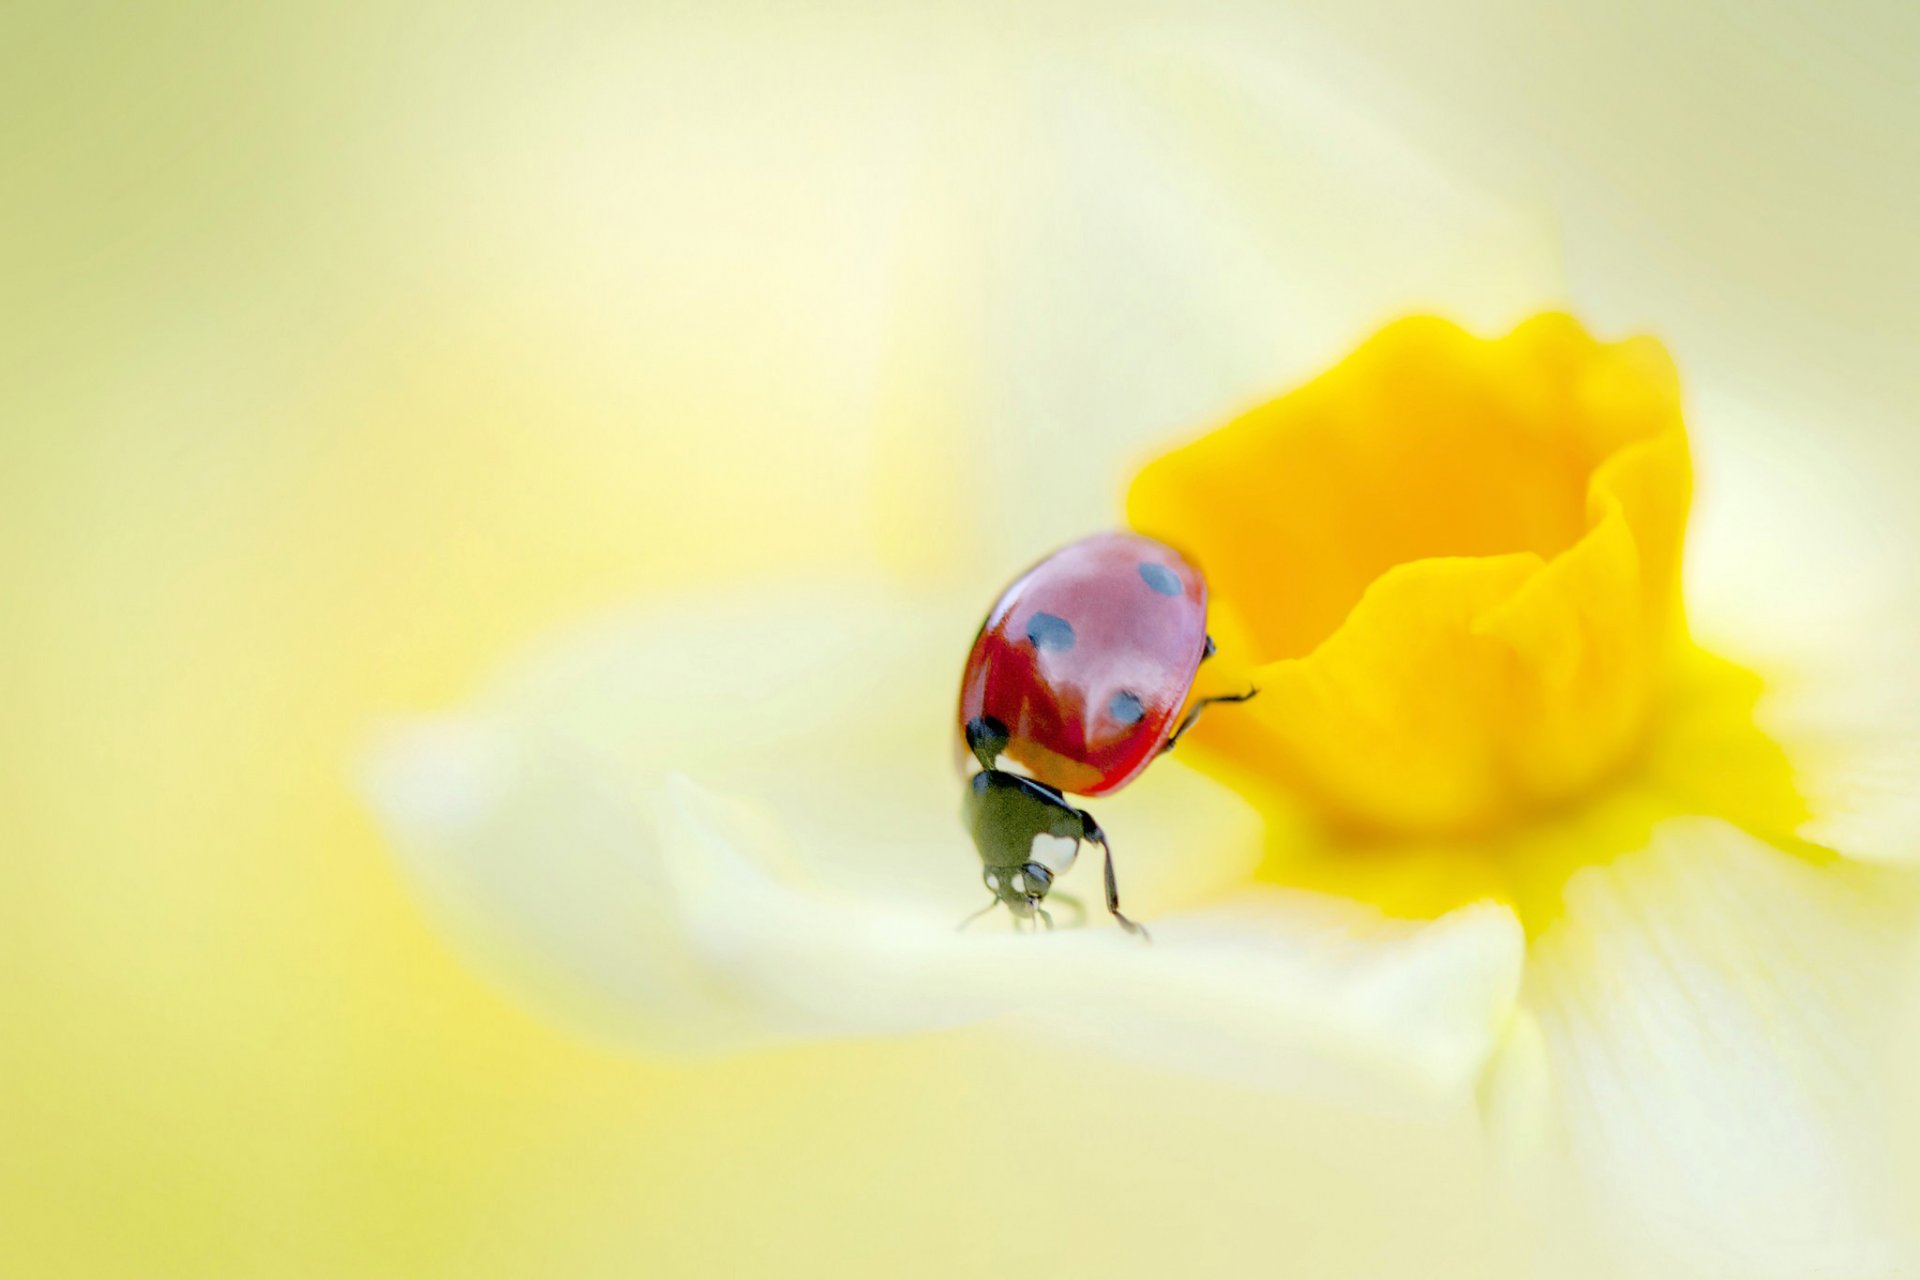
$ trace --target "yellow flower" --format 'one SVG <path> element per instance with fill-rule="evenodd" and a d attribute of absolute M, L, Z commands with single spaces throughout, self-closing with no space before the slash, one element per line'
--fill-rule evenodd
<path fill-rule="evenodd" d="M 1205 736 L 1343 826 L 1389 832 L 1482 833 L 1585 794 L 1638 750 L 1681 625 L 1677 569 L 1691 480 L 1674 376 L 1657 344 L 1643 341 L 1601 348 L 1565 317 L 1543 316 L 1496 343 L 1481 343 L 1442 321 L 1407 320 L 1382 333 L 1324 378 L 1149 466 L 1132 486 L 1132 523 L 1192 550 L 1207 567 L 1225 632 L 1254 663 L 1262 698 L 1239 716 L 1215 718 Z"/>
<path fill-rule="evenodd" d="M 1209 569 L 1222 654 L 1213 682 L 1263 690 L 1241 713 L 1205 719 L 1183 747 L 1189 761 L 1256 799 L 1268 821 L 1260 878 L 1371 902 L 1393 916 L 1434 917 L 1489 899 L 1510 906 L 1531 939 L 1521 993 L 1480 1087 L 1483 1106 L 1517 1171 L 1645 1223 L 1688 1222 L 1701 1236 L 1655 1252 L 1665 1264 L 1767 1275 L 1827 1264 L 1878 1275 L 1893 1255 L 1861 1225 L 1855 1193 L 1794 1196 L 1729 1156 L 1707 1098 L 1732 1093 L 1741 1109 L 1836 1181 L 1860 1177 L 1834 1160 L 1834 1145 L 1872 1146 L 1826 1092 L 1853 1075 L 1852 1046 L 1799 1038 L 1803 985 L 1855 984 L 1833 1035 L 1864 1036 L 1886 948 L 1911 927 L 1912 885 L 1859 864 L 1913 857 L 1912 803 L 1894 796 L 1913 764 L 1908 731 L 1839 770 L 1804 748 L 1794 760 L 1754 720 L 1765 687 L 1757 676 L 1694 645 L 1684 621 L 1679 570 L 1692 478 L 1675 373 L 1653 340 L 1598 343 L 1566 315 L 1541 315 L 1493 342 L 1439 320 L 1411 319 L 1388 328 L 1325 376 L 1146 466 L 1129 491 L 1132 523 L 1194 552 Z M 1788 1251 L 1745 1253 L 1701 1229 L 1732 1206 L 1750 1232 L 1764 1213 Z M 1576 1154 L 1577 1178 L 1540 1157 L 1554 1148 Z M 1627 1272 L 1650 1264 L 1629 1247 L 1616 1259 Z M 1802 785 L 1833 804 L 1810 807 Z"/>
<path fill-rule="evenodd" d="M 1649 338 L 1602 345 L 1564 315 L 1540 315 L 1496 342 L 1479 341 L 1444 320 L 1410 319 L 1389 327 L 1326 376 L 1149 465 L 1131 486 L 1132 523 L 1193 551 L 1208 568 L 1223 655 L 1213 680 L 1263 690 L 1239 715 L 1212 717 L 1192 737 L 1188 758 L 1260 799 L 1272 833 L 1264 874 L 1280 882 L 1314 884 L 1405 914 L 1430 915 L 1485 897 L 1510 903 L 1533 930 L 1553 917 L 1570 872 L 1641 845 L 1657 819 L 1708 812 L 1782 839 L 1807 815 L 1779 751 L 1750 723 L 1756 682 L 1737 668 L 1694 649 L 1686 634 L 1678 575 L 1692 479 L 1676 375 L 1662 348 Z"/>
<path fill-rule="evenodd" d="M 973 885 L 946 775 L 953 670 L 980 601 L 855 583 L 720 597 L 608 620 L 534 657 L 467 713 L 394 731 L 369 765 L 370 794 L 443 917 L 501 977 L 585 1025 L 645 1048 L 714 1049 L 1015 1019 L 1168 1068 L 1366 1107 L 1481 1108 L 1518 1189 L 1579 1218 L 1628 1266 L 1829 1264 L 1877 1275 L 1895 1248 L 1871 1109 L 1847 1091 L 1912 919 L 1907 876 L 1868 865 L 1913 857 L 1910 793 L 1872 781 L 1906 765 L 1909 738 L 1854 737 L 1852 753 L 1819 749 L 1817 698 L 1761 699 L 1758 678 L 1692 644 L 1682 615 L 1678 572 L 1691 485 L 1675 375 L 1655 342 L 1597 343 L 1567 316 L 1547 315 L 1494 342 L 1426 318 L 1394 324 L 1326 376 L 1145 467 L 1130 490 L 1131 520 L 1192 550 L 1212 575 L 1221 658 L 1208 681 L 1262 686 L 1255 702 L 1210 717 L 1181 752 L 1231 790 L 1168 766 L 1101 808 L 1155 947 L 1094 927 L 1037 937 L 955 933 Z M 1740 1154 L 1763 1123 L 1774 1155 Z"/>

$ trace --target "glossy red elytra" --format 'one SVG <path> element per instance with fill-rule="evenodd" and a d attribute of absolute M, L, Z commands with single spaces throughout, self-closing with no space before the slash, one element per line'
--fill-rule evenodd
<path fill-rule="evenodd" d="M 1201 572 L 1174 548 L 1137 534 L 1105 532 L 1062 547 L 1011 584 L 988 614 L 964 669 L 958 718 L 963 740 L 982 768 L 970 780 L 963 817 L 979 851 L 993 906 L 1004 903 L 1017 918 L 1052 924 L 1042 905 L 1056 876 L 1070 866 L 1082 839 L 1100 844 L 1104 855 L 1106 903 L 1116 920 L 1130 931 L 1144 932 L 1121 913 L 1107 836 L 1089 814 L 1065 803 L 1064 792 L 1098 797 L 1120 789 L 1173 746 L 1207 704 L 1251 698 L 1256 691 L 1201 699 L 1179 718 L 1201 662 L 1213 651 L 1206 627 L 1207 587 Z M 1002 755 L 1024 768 L 1024 774 L 999 767 Z"/>

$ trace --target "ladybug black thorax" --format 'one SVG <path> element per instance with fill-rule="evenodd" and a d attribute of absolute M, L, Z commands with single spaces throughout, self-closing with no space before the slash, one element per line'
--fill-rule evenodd
<path fill-rule="evenodd" d="M 1084 832 L 1080 817 L 1059 793 L 1029 779 L 1001 770 L 989 769 L 976 774 L 969 784 L 964 817 L 986 868 L 1018 869 L 1033 860 L 1035 840 L 1043 835 L 1078 840 Z"/>

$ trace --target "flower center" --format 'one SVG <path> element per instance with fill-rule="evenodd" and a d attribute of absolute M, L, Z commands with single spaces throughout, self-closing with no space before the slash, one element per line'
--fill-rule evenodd
<path fill-rule="evenodd" d="M 1716 723 L 1748 726 L 1753 690 L 1736 672 L 1698 656 L 1686 637 L 1678 573 L 1692 480 L 1676 373 L 1653 339 L 1598 343 L 1566 315 L 1541 315 L 1498 340 L 1479 340 L 1447 322 L 1420 317 L 1392 324 L 1319 379 L 1148 465 L 1133 482 L 1127 507 L 1133 525 L 1186 550 L 1206 569 L 1213 592 L 1212 625 L 1222 654 L 1206 685 L 1247 680 L 1262 690 L 1252 703 L 1207 717 L 1192 738 L 1192 761 L 1260 800 L 1280 829 L 1315 827 L 1343 848 L 1472 850 L 1479 861 L 1499 841 L 1607 800 L 1611 845 L 1663 806 L 1623 800 L 1642 793 L 1665 726 L 1686 721 L 1688 699 L 1711 696 Z M 1767 763 L 1768 782 L 1749 787 L 1777 797 L 1792 790 Z M 1464 893 L 1462 877 L 1449 875 L 1445 899 Z M 1668 779 L 1661 794 L 1700 788 Z"/>

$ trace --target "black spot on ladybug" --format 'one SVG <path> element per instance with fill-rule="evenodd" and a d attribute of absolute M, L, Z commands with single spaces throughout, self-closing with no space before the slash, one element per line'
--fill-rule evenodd
<path fill-rule="evenodd" d="M 1130 691 L 1119 691 L 1110 698 L 1107 708 L 1110 718 L 1120 725 L 1129 726 L 1138 722 L 1144 714 L 1143 704 L 1138 696 Z"/>
<path fill-rule="evenodd" d="M 1027 637 L 1036 649 L 1047 651 L 1062 651 L 1072 648 L 1076 638 L 1072 627 L 1066 620 L 1050 613 L 1040 612 L 1034 615 L 1027 625 Z"/>
<path fill-rule="evenodd" d="M 1181 584 L 1176 574 L 1165 566 L 1150 562 L 1143 562 L 1138 565 L 1138 571 L 1141 577 L 1152 590 L 1165 596 L 1173 597 L 1181 594 Z"/>

